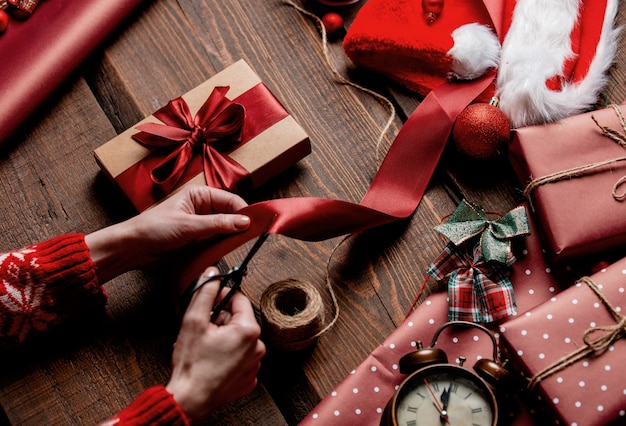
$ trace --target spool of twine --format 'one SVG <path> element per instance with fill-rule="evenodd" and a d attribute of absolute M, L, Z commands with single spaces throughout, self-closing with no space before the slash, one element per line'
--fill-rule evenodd
<path fill-rule="evenodd" d="M 311 283 L 294 279 L 287 279 L 271 284 L 263 293 L 260 300 L 260 307 L 262 334 L 266 343 L 278 349 L 286 351 L 296 351 L 304 349 L 313 344 L 324 331 L 324 305 L 321 294 Z"/>

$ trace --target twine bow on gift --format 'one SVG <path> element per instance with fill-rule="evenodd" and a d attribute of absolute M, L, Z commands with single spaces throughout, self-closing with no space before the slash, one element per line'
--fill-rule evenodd
<path fill-rule="evenodd" d="M 512 237 L 527 235 L 531 232 L 525 207 L 519 206 L 496 220 L 488 220 L 487 215 L 483 209 L 467 201 L 463 200 L 445 223 L 436 227 L 435 230 L 445 236 L 453 243 L 458 246 L 472 238 L 480 235 L 480 243 L 484 260 L 488 262 L 495 261 L 506 264 L 511 249 L 511 241 Z"/>
<path fill-rule="evenodd" d="M 487 263 L 482 254 L 480 245 L 476 245 L 471 256 L 467 251 L 466 245 L 457 246 L 450 242 L 428 270 L 428 274 L 438 281 L 447 280 L 449 300 L 449 321 L 459 320 L 483 323 L 489 323 L 515 314 L 517 310 L 512 284 L 506 273 L 505 266 L 511 266 L 516 260 L 510 251 L 505 265 L 494 263 Z"/>
<path fill-rule="evenodd" d="M 616 310 L 605 296 L 598 285 L 590 277 L 583 277 L 578 282 L 587 285 L 598 297 L 615 320 L 614 324 L 603 326 L 591 327 L 584 332 L 582 339 L 585 345 L 581 347 L 577 350 L 559 359 L 542 370 L 529 379 L 528 388 L 532 390 L 540 381 L 590 355 L 597 355 L 606 350 L 618 340 L 626 336 L 626 317 L 622 315 Z M 593 340 L 590 336 L 600 332 L 605 332 L 601 336 Z"/>
<path fill-rule="evenodd" d="M 155 148 L 169 152 L 151 171 L 150 176 L 153 183 L 161 194 L 168 194 L 173 190 L 196 154 L 202 152 L 204 174 L 208 186 L 231 189 L 237 181 L 248 174 L 245 168 L 221 152 L 242 142 L 243 125 L 246 111 L 243 106 L 226 98 L 229 86 L 215 88 L 194 117 L 192 116 L 188 105 L 182 97 L 173 100 L 152 115 L 164 124 L 150 122 L 137 126 L 139 133 L 133 135 L 133 139 L 150 148 Z"/>
<path fill-rule="evenodd" d="M 587 175 L 605 166 L 611 165 L 620 162 L 626 161 L 626 156 L 622 156 L 613 158 L 560 171 L 543 176 L 532 180 L 527 186 L 524 191 L 524 196 L 529 199 L 532 192 L 539 187 L 546 184 L 562 181 L 568 179 L 580 177 Z M 624 132 L 613 129 L 607 126 L 601 125 L 593 115 L 591 117 L 594 122 L 602 132 L 604 136 L 612 140 L 622 147 L 626 149 L 626 121 L 618 105 L 612 104 L 608 106 L 613 109 L 619 120 L 619 122 Z M 619 193 L 617 192 L 620 186 L 626 182 L 626 175 L 617 180 L 612 189 L 612 196 L 617 201 L 623 201 L 626 197 L 626 191 Z"/>

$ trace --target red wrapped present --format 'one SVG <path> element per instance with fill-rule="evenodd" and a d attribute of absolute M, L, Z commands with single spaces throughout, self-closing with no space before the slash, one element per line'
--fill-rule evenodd
<path fill-rule="evenodd" d="M 138 210 L 142 211 L 189 183 L 199 183 L 234 191 L 244 192 L 256 188 L 309 154 L 311 150 L 309 138 L 249 66 L 241 59 L 181 97 L 171 101 L 161 109 L 95 150 L 96 160 L 107 176 L 119 186 Z"/>
<path fill-rule="evenodd" d="M 432 294 L 411 313 L 400 326 L 315 407 L 300 424 L 308 426 L 379 426 L 383 411 L 387 403 L 406 376 L 399 371 L 399 360 L 403 355 L 416 350 L 418 340 L 428 345 L 439 327 L 448 322 L 448 296 L 446 291 Z M 518 260 L 511 267 L 511 280 L 516 293 L 518 312 L 523 313 L 547 300 L 557 294 L 559 289 L 551 270 L 547 266 L 531 222 L 531 235 L 519 242 L 524 244 L 515 251 L 515 255 Z M 451 363 L 459 356 L 467 357 L 466 367 L 472 368 L 476 361 L 484 357 L 490 359 L 494 347 L 486 335 L 472 328 L 465 328 L 442 334 L 437 341 L 437 347 L 445 351 Z M 505 414 L 504 423 L 514 426 L 528 426 L 533 424 L 529 414 L 522 406 L 515 415 Z"/>
<path fill-rule="evenodd" d="M 572 425 L 592 425 L 623 424 L 626 420 L 626 372 L 623 368 L 623 361 L 626 355 L 626 340 L 621 338 L 626 330 L 626 318 L 622 314 L 626 307 L 626 258 L 588 277 L 584 277 L 575 284 L 524 315 L 501 324 L 501 343 L 513 367 L 527 379 L 530 394 L 542 401 L 545 413 L 554 417 L 555 424 Z"/>
<path fill-rule="evenodd" d="M 626 203 L 620 195 L 626 187 L 622 185 L 621 177 L 626 175 L 626 148 L 618 138 L 625 138 L 623 124 L 619 116 L 625 109 L 626 104 L 620 105 L 567 118 L 551 124 L 521 128 L 514 131 L 509 151 L 509 156 L 513 167 L 522 184 L 527 186 L 525 192 L 530 201 L 532 211 L 537 220 L 549 258 L 553 263 L 610 250 L 626 243 Z"/>

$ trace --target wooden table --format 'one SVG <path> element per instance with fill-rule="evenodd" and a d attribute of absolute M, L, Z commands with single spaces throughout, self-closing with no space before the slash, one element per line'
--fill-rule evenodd
<path fill-rule="evenodd" d="M 374 146 L 389 113 L 374 97 L 336 81 L 324 59 L 317 24 L 280 0 L 155 0 L 148 3 L 71 77 L 3 148 L 0 158 L 1 252 L 67 232 L 90 232 L 135 214 L 132 208 L 102 175 L 93 158 L 93 150 L 180 94 L 189 90 L 240 58 L 246 59 L 310 136 L 313 147 L 312 154 L 250 196 L 249 202 L 272 198 L 308 195 L 358 202 L 365 192 L 395 134 L 420 99 L 381 78 L 350 68 L 338 41 L 329 43 L 330 58 L 344 75 L 395 100 L 399 111 L 380 149 Z M 517 183 L 505 161 L 485 170 L 471 170 L 449 152 L 442 161 L 421 204 L 411 218 L 343 241 L 330 260 L 330 277 L 341 313 L 336 324 L 307 352 L 282 354 L 270 349 L 263 366 L 258 390 L 215 413 L 214 424 L 246 424 L 265 425 L 296 424 L 402 321 L 424 278 L 426 268 L 442 248 L 442 241 L 432 229 L 465 197 L 492 211 L 508 211 L 520 201 Z M 105 312 L 17 352 L 3 355 L 5 361 L 0 381 L 0 403 L 12 425 L 64 424 L 95 424 L 128 405 L 145 387 L 167 382 L 172 344 L 176 333 L 167 282 L 156 272 L 131 272 L 105 284 L 110 299 Z M 315 283 L 325 295 L 326 264 L 340 237 L 313 244 L 274 235 L 257 255 L 243 289 L 256 305 L 268 284 L 291 276 Z M 617 103 L 626 98 L 622 63 L 613 68 L 606 98 Z M 363 2 L 342 9 L 349 23 Z M 300 4 L 319 15 L 326 10 L 311 0 Z M 224 258 L 230 265 L 242 258 L 239 250 Z M 333 312 L 330 300 L 326 300 L 329 317 Z"/>

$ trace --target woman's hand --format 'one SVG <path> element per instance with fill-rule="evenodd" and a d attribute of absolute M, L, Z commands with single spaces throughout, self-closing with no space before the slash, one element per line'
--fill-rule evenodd
<path fill-rule="evenodd" d="M 218 407 L 253 391 L 257 383 L 257 376 L 261 360 L 265 353 L 265 345 L 259 339 L 261 331 L 249 300 L 240 291 L 235 294 L 226 310 L 221 312 L 214 324 L 209 321 L 211 310 L 218 298 L 219 281 L 213 281 L 204 286 L 194 295 L 184 316 L 172 357 L 173 369 L 171 378 L 166 388 L 194 423 L 204 421 L 212 411 Z M 214 267 L 207 269 L 200 279 L 217 274 L 218 270 Z M 222 297 L 228 289 L 224 289 Z"/>
<path fill-rule="evenodd" d="M 200 241 L 219 234 L 234 233 L 244 231 L 249 227 L 250 222 L 249 217 L 235 213 L 247 205 L 241 197 L 226 191 L 199 185 L 189 185 L 176 194 L 154 207 L 130 219 L 87 235 L 85 240 L 90 252 L 91 257 L 95 264 L 100 282 L 103 283 L 120 274 L 130 270 L 148 267 L 154 264 L 166 255 L 191 243 Z"/>

